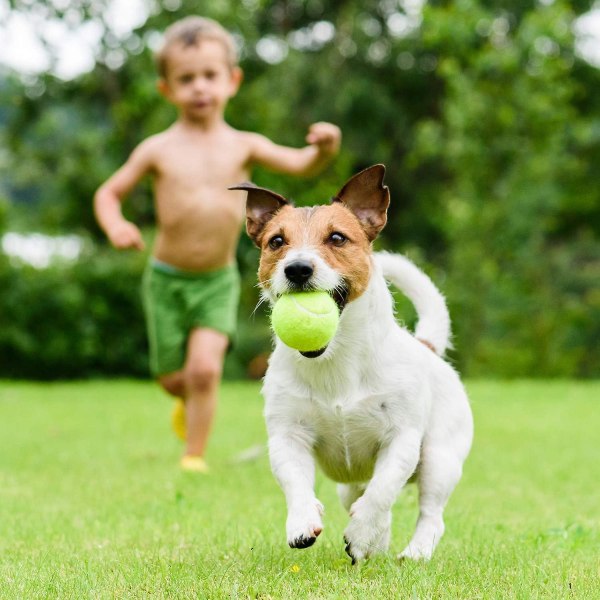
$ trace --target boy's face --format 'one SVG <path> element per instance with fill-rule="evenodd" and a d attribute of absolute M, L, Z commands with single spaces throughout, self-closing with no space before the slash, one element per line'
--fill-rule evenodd
<path fill-rule="evenodd" d="M 158 83 L 160 92 L 171 102 L 189 119 L 195 121 L 206 121 L 216 116 L 222 116 L 227 102 L 237 91 L 242 78 L 242 72 L 238 67 L 232 68 L 228 65 L 226 50 L 218 40 L 204 40 L 197 44 L 188 46 L 176 45 L 169 50 L 167 61 L 167 76 Z"/>

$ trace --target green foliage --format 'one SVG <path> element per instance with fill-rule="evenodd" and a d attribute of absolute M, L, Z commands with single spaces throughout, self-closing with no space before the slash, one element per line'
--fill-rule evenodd
<path fill-rule="evenodd" d="M 0 353 L 3 357 L 1 368 L 3 376 L 37 379 L 51 379 L 96 376 L 106 373 L 146 376 L 148 371 L 145 333 L 138 289 L 143 264 L 137 255 L 120 256 L 118 261 L 107 253 L 103 255 L 89 255 L 75 263 L 57 264 L 49 269 L 39 270 L 27 266 L 4 264 L 0 267 L 0 286 L 3 292 L 0 302 Z"/>
<path fill-rule="evenodd" d="M 597 202 L 593 210 L 586 199 L 596 195 L 587 176 L 587 161 L 581 157 L 582 146 L 572 125 L 579 119 L 574 102 L 580 84 L 568 76 L 573 65 L 570 10 L 563 4 L 541 5 L 527 13 L 513 30 L 507 22 L 483 41 L 472 38 L 468 48 L 462 35 L 458 45 L 452 33 L 455 20 L 474 32 L 484 23 L 493 30 L 491 16 L 478 9 L 476 2 L 466 1 L 445 9 L 430 8 L 423 34 L 441 58 L 439 72 L 447 87 L 440 119 L 420 123 L 413 155 L 414 162 L 435 160 L 444 165 L 449 184 L 439 192 L 446 208 L 448 249 L 448 294 L 453 305 L 459 348 L 466 341 L 470 346 L 462 361 L 469 374 L 494 372 L 500 375 L 594 375 L 600 355 L 591 340 L 598 335 L 598 301 L 593 294 L 578 294 L 600 276 L 600 249 L 591 242 L 598 231 L 600 212 Z M 577 198 L 582 198 L 591 218 L 566 232 L 563 224 L 572 218 Z M 592 352 L 591 362 L 583 356 Z"/>
<path fill-rule="evenodd" d="M 526 599 L 597 598 L 599 532 L 597 490 L 600 468 L 598 383 L 527 381 L 509 383 L 467 382 L 478 432 L 461 480 L 445 512 L 446 532 L 430 563 L 399 563 L 394 559 L 408 541 L 417 517 L 417 490 L 409 484 L 393 508 L 391 553 L 353 567 L 344 551 L 343 532 L 348 519 L 336 496 L 335 485 L 316 471 L 316 493 L 325 506 L 324 529 L 313 548 L 290 550 L 285 539 L 285 500 L 269 469 L 266 451 L 252 461 L 236 461 L 241 452 L 267 443 L 258 384 L 224 384 L 207 458 L 212 470 L 208 477 L 181 473 L 177 467 L 182 445 L 169 430 L 170 401 L 154 383 L 123 381 L 43 384 L 1 382 L 0 391 L 0 596 L 3 600 L 108 598 L 229 599 L 372 599 L 433 598 L 437 600 L 522 598 Z"/>
<path fill-rule="evenodd" d="M 407 253 L 428 271 L 445 292 L 451 306 L 458 352 L 453 358 L 461 370 L 470 374 L 599 376 L 600 369 L 598 279 L 600 275 L 600 72 L 574 55 L 573 19 L 591 6 L 586 0 L 518 3 L 513 0 L 460 0 L 427 2 L 421 15 L 411 3 L 338 1 L 156 2 L 145 24 L 118 41 L 102 18 L 104 2 L 87 0 L 69 8 L 69 18 L 95 19 L 104 30 L 95 70 L 68 83 L 47 75 L 21 80 L 12 74 L 0 75 L 0 120 L 7 125 L 0 140 L 9 150 L 0 155 L 3 172 L 0 195 L 11 202 L 7 225 L 52 231 L 78 230 L 102 240 L 91 210 L 92 193 L 142 139 L 168 126 L 176 115 L 158 94 L 149 40 L 173 21 L 195 12 L 218 19 L 240 39 L 245 82 L 228 108 L 227 118 L 234 127 L 258 131 L 281 143 L 301 146 L 309 123 L 327 119 L 341 125 L 344 137 L 342 153 L 335 165 L 316 180 L 305 181 L 256 170 L 255 181 L 293 198 L 299 204 L 326 202 L 352 172 L 379 161 L 388 166 L 386 180 L 392 195 L 388 224 L 377 246 Z M 264 317 L 260 309 L 252 322 L 242 321 L 244 358 L 232 362 L 232 372 L 244 373 L 244 362 L 269 348 Z M 254 287 L 257 253 L 243 236 L 238 254 L 245 280 L 241 319 L 251 314 L 259 297 Z M 148 227 L 154 219 L 150 185 L 141 185 L 126 202 L 127 216 Z M 50 18 L 66 16 L 62 2 L 12 0 L 11 5 L 27 12 L 33 8 Z M 284 51 L 281 61 L 270 64 L 261 56 L 259 43 L 268 38 Z M 252 346 L 250 330 L 258 322 L 256 341 Z"/>

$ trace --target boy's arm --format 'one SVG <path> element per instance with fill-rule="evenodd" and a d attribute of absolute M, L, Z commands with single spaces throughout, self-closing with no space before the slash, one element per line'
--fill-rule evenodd
<path fill-rule="evenodd" d="M 115 248 L 120 249 L 136 248 L 141 250 L 145 248 L 140 229 L 133 223 L 124 218 L 121 209 L 121 204 L 124 198 L 139 181 L 145 175 L 150 171 L 151 165 L 148 146 L 144 142 L 133 151 L 133 152 L 125 164 L 112 175 L 97 191 L 94 197 L 94 210 L 97 222 Z"/>
<path fill-rule="evenodd" d="M 250 162 L 278 172 L 301 176 L 312 176 L 321 172 L 339 152 L 341 140 L 341 131 L 337 126 L 330 123 L 321 122 L 310 125 L 306 140 L 309 145 L 303 148 L 293 148 L 276 144 L 264 136 L 256 134 L 251 134 L 251 141 Z"/>

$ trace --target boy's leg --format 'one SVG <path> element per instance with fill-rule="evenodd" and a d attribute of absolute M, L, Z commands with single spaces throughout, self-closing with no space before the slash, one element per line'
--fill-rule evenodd
<path fill-rule="evenodd" d="M 187 433 L 185 407 L 185 392 L 184 371 L 183 369 L 164 375 L 158 377 L 157 381 L 165 391 L 174 397 L 174 402 L 171 414 L 171 426 L 176 436 L 182 441 L 186 441 Z"/>
<path fill-rule="evenodd" d="M 185 394 L 184 371 L 180 370 L 167 374 L 158 377 L 158 382 L 165 391 L 176 398 L 184 398 Z"/>
<path fill-rule="evenodd" d="M 216 409 L 218 389 L 220 384 L 224 360 L 229 343 L 229 339 L 225 334 L 209 328 L 196 328 L 191 331 L 188 339 L 186 359 L 183 371 L 184 394 L 186 413 L 187 436 L 185 454 L 192 456 L 204 456 Z"/>

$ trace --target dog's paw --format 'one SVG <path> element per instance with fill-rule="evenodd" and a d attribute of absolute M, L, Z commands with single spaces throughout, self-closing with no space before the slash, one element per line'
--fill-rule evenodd
<path fill-rule="evenodd" d="M 345 550 L 352 559 L 352 565 L 356 562 L 387 550 L 389 545 L 391 521 L 391 513 L 387 511 L 379 511 L 371 510 L 365 501 L 361 498 L 354 503 L 350 511 L 351 519 L 349 524 L 344 533 L 344 540 L 346 544 Z"/>
<path fill-rule="evenodd" d="M 404 560 L 407 559 L 417 561 L 428 561 L 432 558 L 433 549 L 431 546 L 427 547 L 421 547 L 410 544 L 396 557 L 400 560 Z"/>
<path fill-rule="evenodd" d="M 432 555 L 444 532 L 444 524 L 441 516 L 431 516 L 426 518 L 420 517 L 415 533 L 407 546 L 398 556 L 399 559 L 408 559 L 418 561 L 427 561 L 431 559 Z"/>
<path fill-rule="evenodd" d="M 317 499 L 301 508 L 289 512 L 286 526 L 287 534 L 287 542 L 290 547 L 300 549 L 307 548 L 313 545 L 323 528 L 322 520 L 323 506 Z"/>

